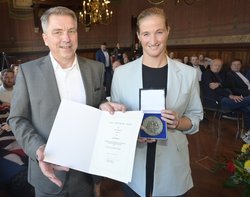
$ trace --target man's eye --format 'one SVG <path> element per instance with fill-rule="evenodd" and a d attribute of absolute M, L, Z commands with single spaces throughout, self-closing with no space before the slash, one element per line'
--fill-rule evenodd
<path fill-rule="evenodd" d="M 61 35 L 62 32 L 58 31 L 53 32 L 54 35 Z"/>
<path fill-rule="evenodd" d="M 71 34 L 75 34 L 76 32 L 77 31 L 73 29 L 68 32 Z"/>

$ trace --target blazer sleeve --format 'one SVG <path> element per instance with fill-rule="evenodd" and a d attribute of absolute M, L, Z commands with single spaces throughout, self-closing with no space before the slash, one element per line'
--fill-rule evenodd
<path fill-rule="evenodd" d="M 181 131 L 185 134 L 193 134 L 199 131 L 199 126 L 200 122 L 203 118 L 203 108 L 201 103 L 200 94 L 200 88 L 198 78 L 198 74 L 199 73 L 195 72 L 190 89 L 191 90 L 190 97 L 188 100 L 186 109 L 183 114 L 183 116 L 187 117 L 191 120 L 192 124 L 192 126 L 190 129 L 183 131 Z"/>

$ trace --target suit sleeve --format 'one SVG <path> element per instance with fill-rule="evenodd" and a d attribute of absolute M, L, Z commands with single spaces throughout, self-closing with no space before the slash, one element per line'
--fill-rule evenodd
<path fill-rule="evenodd" d="M 36 158 L 36 151 L 41 145 L 45 144 L 45 142 L 43 138 L 37 133 L 35 129 L 32 125 L 30 119 L 31 121 L 31 116 L 30 97 L 25 78 L 23 71 L 22 64 L 19 69 L 13 94 L 12 98 L 10 114 L 7 121 L 11 128 L 18 142 L 22 147 L 27 155 L 33 159 L 34 161 Z"/>

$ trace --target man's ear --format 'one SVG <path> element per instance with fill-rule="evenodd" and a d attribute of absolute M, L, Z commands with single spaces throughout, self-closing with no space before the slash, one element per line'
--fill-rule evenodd
<path fill-rule="evenodd" d="M 47 42 L 47 38 L 48 39 L 46 34 L 44 32 L 42 35 L 43 41 L 44 39 L 45 46 L 48 46 Z"/>

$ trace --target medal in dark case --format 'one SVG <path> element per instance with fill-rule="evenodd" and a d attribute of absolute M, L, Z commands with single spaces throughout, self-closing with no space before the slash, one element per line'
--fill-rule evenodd
<path fill-rule="evenodd" d="M 161 114 L 159 113 L 144 113 L 144 116 L 143 120 L 142 125 L 144 129 L 140 131 L 140 137 L 156 139 L 165 139 L 167 138 L 166 125 L 165 121 L 161 120 Z"/>

